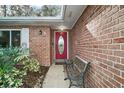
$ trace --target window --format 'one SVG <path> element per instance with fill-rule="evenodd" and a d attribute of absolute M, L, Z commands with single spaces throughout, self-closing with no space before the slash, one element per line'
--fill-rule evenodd
<path fill-rule="evenodd" d="M 0 48 L 14 47 L 19 47 L 20 45 L 20 39 L 21 33 L 20 35 L 20 30 L 0 30 Z"/>
<path fill-rule="evenodd" d="M 34 17 L 32 18 L 36 17 L 34 18 L 39 17 L 49 17 L 53 18 L 54 17 L 58 17 L 62 18 L 63 14 L 63 6 L 61 5 L 43 5 L 39 6 L 33 5 L 0 5 L 0 17 L 3 18 L 30 18 Z"/>
<path fill-rule="evenodd" d="M 0 48 L 2 48 L 9 47 L 10 43 L 9 45 L 10 38 L 10 36 L 9 33 L 10 35 L 9 31 L 0 31 Z"/>
<path fill-rule="evenodd" d="M 12 31 L 11 34 L 11 39 L 12 37 L 11 41 L 12 39 L 11 43 L 13 47 L 20 46 L 20 31 Z"/>

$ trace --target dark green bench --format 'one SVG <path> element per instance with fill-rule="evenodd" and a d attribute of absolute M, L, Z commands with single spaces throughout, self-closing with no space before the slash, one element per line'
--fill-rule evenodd
<path fill-rule="evenodd" d="M 90 62 L 88 62 L 82 59 L 78 56 L 75 56 L 75 58 L 70 60 L 68 60 L 64 63 L 66 64 L 65 67 L 67 73 L 67 77 L 63 80 L 70 80 L 70 83 L 69 88 L 73 86 L 78 87 L 84 87 L 85 89 L 85 82 L 84 84 L 85 76 L 85 75 L 89 66 Z"/>

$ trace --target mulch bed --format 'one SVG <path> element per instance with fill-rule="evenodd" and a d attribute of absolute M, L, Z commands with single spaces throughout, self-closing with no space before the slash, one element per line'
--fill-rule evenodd
<path fill-rule="evenodd" d="M 39 83 L 41 83 L 40 87 L 42 88 L 42 86 L 45 76 L 48 71 L 49 67 L 42 66 L 41 65 L 40 70 L 39 72 L 34 72 L 28 71 L 26 76 L 24 76 L 23 81 L 23 85 L 20 87 L 25 88 L 33 88 L 37 82 L 40 77 L 42 76 L 41 82 Z"/>

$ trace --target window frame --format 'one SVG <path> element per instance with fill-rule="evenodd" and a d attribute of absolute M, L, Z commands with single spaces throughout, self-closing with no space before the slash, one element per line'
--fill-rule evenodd
<path fill-rule="evenodd" d="M 61 20 L 59 19 L 63 20 L 64 18 L 66 7 L 67 6 L 63 5 L 61 7 L 61 11 L 60 16 L 49 16 L 43 17 L 45 16 L 39 17 L 0 17 L 0 20 L 22 20 L 20 21 L 25 20 L 40 20 L 38 19 L 47 20 Z"/>
<path fill-rule="evenodd" d="M 21 45 L 21 29 L 0 29 L 0 31 L 9 31 L 9 38 L 10 36 L 9 41 L 9 47 L 13 46 L 12 45 L 12 31 L 18 31 L 16 30 L 20 31 L 20 47 Z"/>

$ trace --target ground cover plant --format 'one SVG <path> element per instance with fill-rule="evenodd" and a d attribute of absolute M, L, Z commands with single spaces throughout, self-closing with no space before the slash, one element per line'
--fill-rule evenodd
<path fill-rule="evenodd" d="M 23 77 L 26 76 L 28 71 L 33 72 L 38 72 L 40 68 L 40 65 L 37 59 L 34 58 L 29 55 L 28 49 L 18 48 L 3 48 L 5 49 L 0 49 L 0 87 L 3 88 L 19 87 L 23 85 Z"/>

